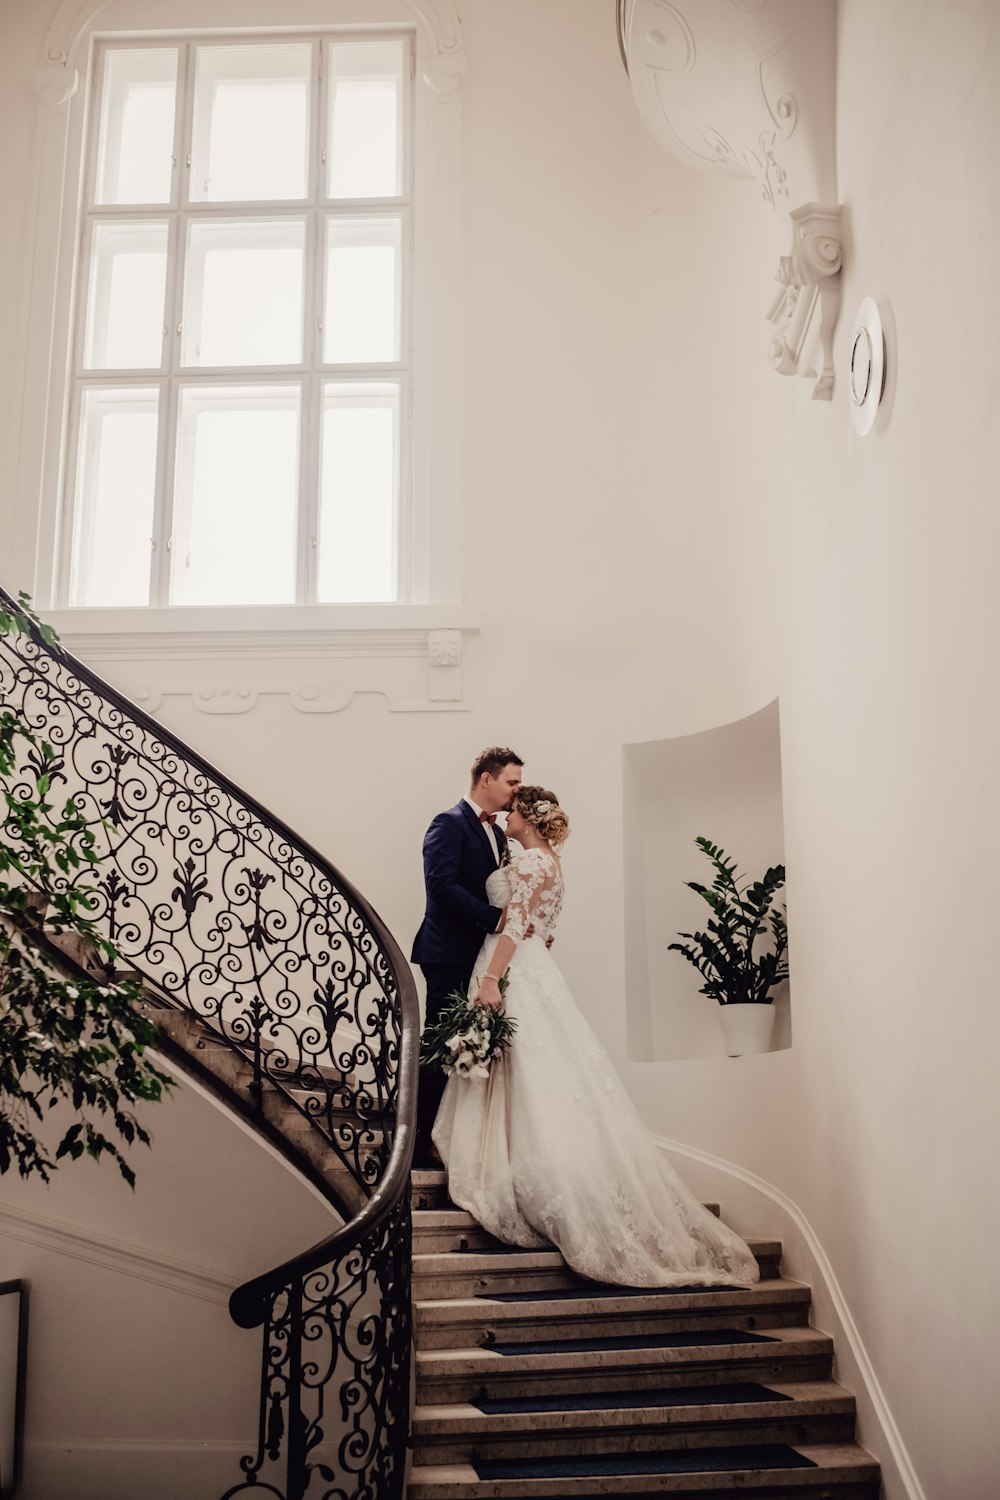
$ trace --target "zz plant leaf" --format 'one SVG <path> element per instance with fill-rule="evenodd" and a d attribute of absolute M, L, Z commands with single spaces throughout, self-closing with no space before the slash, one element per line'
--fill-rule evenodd
<path fill-rule="evenodd" d="M 704 981 L 699 991 L 720 1004 L 769 1003 L 773 998 L 771 991 L 788 977 L 787 950 L 787 926 L 784 903 L 779 906 L 775 899 L 786 883 L 784 865 L 771 866 L 758 881 L 745 881 L 725 851 L 701 835 L 694 841 L 711 863 L 714 875 L 710 887 L 693 880 L 685 884 L 703 899 L 711 911 L 704 931 L 678 933 L 688 942 L 672 942 L 667 951 L 678 951 L 694 966 Z M 761 938 L 771 946 L 756 953 L 755 946 Z"/>
<path fill-rule="evenodd" d="M 161 1099 L 172 1082 L 144 1054 L 157 1040 L 156 1027 L 141 1012 L 142 991 L 136 984 L 112 982 L 119 953 L 87 917 L 91 904 L 87 882 L 78 876 L 98 864 L 92 827 L 67 790 L 63 756 L 25 721 L 0 703 L 0 1174 L 16 1167 L 23 1179 L 35 1174 L 47 1182 L 61 1162 L 111 1157 L 131 1187 L 136 1177 L 124 1154 L 129 1145 L 151 1139 L 131 1106 Z M 16 606 L 0 609 L 0 637 L 25 633 L 49 649 L 58 646 L 54 632 L 40 621 L 23 592 Z M 58 1104 L 75 1116 L 52 1147 L 53 1131 L 38 1128 Z M 67 963 L 57 944 L 68 945 L 87 953 L 91 972 Z"/>

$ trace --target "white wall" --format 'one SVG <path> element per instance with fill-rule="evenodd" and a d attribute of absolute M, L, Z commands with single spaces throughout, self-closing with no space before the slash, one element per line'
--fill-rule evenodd
<path fill-rule="evenodd" d="M 589 1017 L 620 1060 L 625 1050 L 621 747 L 737 720 L 782 695 L 785 821 L 795 1008 L 795 1048 L 760 1058 L 624 1063 L 625 1077 L 652 1127 L 776 1184 L 801 1210 L 824 1246 L 927 1496 L 973 1498 L 1000 1487 L 992 1438 L 992 1250 L 1000 1228 L 990 1149 L 999 1123 L 992 891 L 1000 724 L 992 646 L 996 639 L 997 279 L 998 9 L 985 1 L 936 6 L 842 0 L 839 47 L 839 183 L 851 230 L 833 406 L 766 370 L 764 309 L 784 234 L 748 184 L 709 181 L 663 155 L 644 133 L 617 58 L 611 7 L 600 0 L 465 0 L 463 328 L 467 600 L 482 611 L 469 714 L 393 715 L 380 698 L 359 698 L 341 714 L 301 716 L 273 697 L 241 718 L 207 717 L 186 697 L 166 699 L 163 718 L 326 850 L 375 902 L 405 944 L 420 918 L 419 839 L 430 815 L 462 793 L 466 766 L 484 742 L 509 741 L 527 758 L 526 775 L 553 784 L 575 820 L 566 858 L 570 893 L 557 951 Z M 861 296 L 887 298 L 897 327 L 899 370 L 890 425 L 862 443 L 850 430 L 842 376 L 847 330 Z M 20 295 L 25 262 L 17 209 L 29 187 L 21 153 L 35 105 L 28 83 L 48 2 L 11 17 L 2 79 L 13 80 L 0 147 L 16 206 L 0 241 L 4 281 Z M 890 1496 L 906 1492 L 871 1396 L 861 1391 L 864 1436 L 886 1462 Z M 768 1228 L 766 1200 L 732 1187 L 741 1228 Z M 192 663 L 190 685 L 245 679 L 247 664 Z M 157 663 L 129 659 L 108 670 L 127 687 L 156 682 Z M 0 412 L 13 400 L 18 370 L 1 368 Z"/>
<path fill-rule="evenodd" d="M 791 389 L 784 419 L 746 452 L 784 492 L 786 662 L 780 679 L 796 1045 L 788 1054 L 717 1068 L 710 1064 L 628 1071 L 651 1122 L 776 1184 L 798 1205 L 828 1254 L 912 1463 L 909 1492 L 971 1500 L 1000 1490 L 1000 1466 L 992 1426 L 998 1393 L 992 1344 L 998 1306 L 989 1253 L 1000 1232 L 1000 1208 L 992 1149 L 1000 1124 L 992 866 L 997 834 L 998 687 L 992 658 L 998 634 L 996 472 L 999 386 L 992 343 L 1000 309 L 993 266 L 1000 219 L 996 150 L 1000 132 L 1000 12 L 990 4 L 868 6 L 841 0 L 838 62 L 838 167 L 850 238 L 836 360 L 841 377 L 832 410 L 817 408 Z M 866 440 L 853 435 L 843 380 L 847 335 L 864 295 L 884 299 L 894 333 L 891 419 Z M 890 1494 L 903 1493 L 895 1461 L 862 1392 L 863 1434 L 886 1462 Z"/>
<path fill-rule="evenodd" d="M 137 1180 L 133 1194 L 111 1162 L 62 1164 L 50 1183 L 0 1178 L 0 1280 L 24 1277 L 30 1284 L 23 1500 L 50 1500 L 71 1495 L 86 1500 L 132 1495 L 164 1500 L 179 1493 L 213 1495 L 239 1479 L 239 1457 L 256 1449 L 262 1331 L 239 1329 L 230 1318 L 227 1299 L 236 1286 L 332 1233 L 340 1220 L 286 1164 L 206 1096 L 182 1080 L 166 1101 L 141 1111 L 154 1146 L 130 1153 Z"/>

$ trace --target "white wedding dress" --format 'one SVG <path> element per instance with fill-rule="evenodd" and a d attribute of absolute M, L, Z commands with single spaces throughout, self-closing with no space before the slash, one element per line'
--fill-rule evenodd
<path fill-rule="evenodd" d="M 758 1281 L 759 1268 L 748 1246 L 694 1198 L 652 1142 L 609 1059 L 578 1008 L 546 944 L 562 907 L 563 885 L 560 860 L 546 850 L 531 847 L 489 877 L 486 890 L 489 903 L 508 909 L 504 933 L 518 942 L 510 967 L 504 1007 L 518 1025 L 510 1048 L 486 1079 L 454 1075 L 448 1081 L 432 1135 L 447 1168 L 450 1197 L 501 1242 L 524 1247 L 557 1246 L 570 1267 L 589 1280 L 633 1287 L 748 1286 Z M 472 994 L 486 968 L 498 938 L 486 938 L 473 973 Z"/>

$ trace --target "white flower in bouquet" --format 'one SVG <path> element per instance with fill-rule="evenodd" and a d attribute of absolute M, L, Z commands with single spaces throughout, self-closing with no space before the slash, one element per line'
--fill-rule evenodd
<path fill-rule="evenodd" d="M 421 1067 L 439 1069 L 449 1076 L 455 1074 L 465 1077 L 488 1078 L 491 1064 L 501 1061 L 516 1028 L 516 1022 L 502 1011 L 491 1010 L 469 999 L 465 992 L 457 991 L 450 997 L 452 1003 L 441 1012 L 437 1020 L 426 1027 L 421 1040 Z M 501 983 L 501 994 L 506 989 L 506 974 Z"/>

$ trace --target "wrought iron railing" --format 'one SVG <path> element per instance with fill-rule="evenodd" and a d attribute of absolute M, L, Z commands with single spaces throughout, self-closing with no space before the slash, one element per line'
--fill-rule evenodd
<path fill-rule="evenodd" d="M 409 1390 L 409 1191 L 419 1026 L 413 977 L 390 933 L 362 896 L 322 856 L 208 763 L 67 653 L 33 633 L 0 637 L 0 704 L 18 713 L 47 747 L 52 802 L 71 800 L 96 842 L 99 864 L 64 876 L 91 890 L 89 916 L 161 1002 L 197 1016 L 205 1037 L 231 1057 L 245 1109 L 262 1114 L 278 1098 L 284 1114 L 307 1119 L 322 1143 L 326 1191 L 349 1221 L 326 1240 L 234 1292 L 230 1309 L 240 1326 L 264 1328 L 258 1450 L 242 1461 L 243 1477 L 226 1495 L 248 1492 L 297 1500 L 306 1493 L 327 1500 L 394 1500 L 403 1490 Z M 39 771 L 26 759 L 21 775 L 29 792 Z"/>

